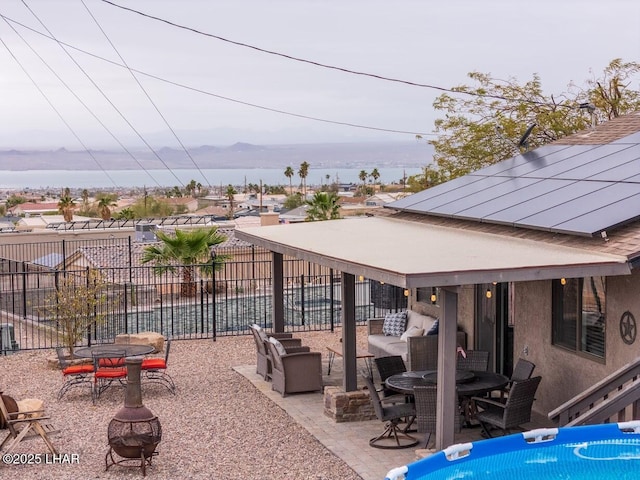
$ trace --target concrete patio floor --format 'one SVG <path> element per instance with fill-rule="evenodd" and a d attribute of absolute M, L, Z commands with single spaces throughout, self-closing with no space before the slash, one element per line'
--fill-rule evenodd
<path fill-rule="evenodd" d="M 404 449 L 384 450 L 371 447 L 367 441 L 382 432 L 383 423 L 377 419 L 358 422 L 338 423 L 324 414 L 323 394 L 318 393 L 294 394 L 284 397 L 271 389 L 271 384 L 256 374 L 256 365 L 243 365 L 234 367 L 235 371 L 247 378 L 259 391 L 288 413 L 298 424 L 302 426 L 330 451 L 340 458 L 365 480 L 383 480 L 388 472 L 393 468 L 413 462 L 420 458 L 425 445 L 425 436 L 421 434 L 412 434 L 421 441 L 416 447 Z M 330 376 L 326 376 L 328 357 L 323 351 L 323 377 L 324 385 L 341 385 L 342 367 L 340 358 L 334 362 Z M 455 443 L 464 443 L 482 439 L 479 428 L 464 428 L 455 438 Z M 545 417 L 534 413 L 533 422 L 523 425 L 526 430 L 551 425 Z"/>

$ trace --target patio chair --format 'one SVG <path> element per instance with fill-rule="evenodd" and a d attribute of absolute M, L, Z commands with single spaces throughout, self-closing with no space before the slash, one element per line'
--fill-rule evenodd
<path fill-rule="evenodd" d="M 489 351 L 473 350 L 466 350 L 466 358 L 462 355 L 458 355 L 457 360 L 457 370 L 478 371 L 488 371 L 489 361 Z"/>
<path fill-rule="evenodd" d="M 176 388 L 173 380 L 170 375 L 166 372 L 167 368 L 171 344 L 171 340 L 167 340 L 165 347 L 165 354 L 164 358 L 158 357 L 154 357 L 144 358 L 141 365 L 141 382 L 157 383 L 165 386 L 174 396 Z"/>
<path fill-rule="evenodd" d="M 531 362 L 521 358 L 519 358 L 514 368 L 508 384 L 504 388 L 499 391 L 501 401 L 504 401 L 504 399 L 508 394 L 512 384 L 517 381 L 525 380 L 530 378 L 535 368 L 535 364 Z"/>
<path fill-rule="evenodd" d="M 63 379 L 63 384 L 57 395 L 57 399 L 60 400 L 68 390 L 75 387 L 88 386 L 91 390 L 93 383 L 92 375 L 94 372 L 94 368 L 93 364 L 85 364 L 73 365 L 65 358 L 65 349 L 62 347 L 57 347 L 56 351 L 60 367 L 62 369 Z"/>
<path fill-rule="evenodd" d="M 22 440 L 32 437 L 38 436 L 42 438 L 50 452 L 57 455 L 58 451 L 50 440 L 48 435 L 56 432 L 55 428 L 50 424 L 42 422 L 51 418 L 44 415 L 44 410 L 19 411 L 9 412 L 7 406 L 7 396 L 0 395 L 0 415 L 4 418 L 8 433 L 0 445 L 0 452 L 4 449 L 6 453 L 11 453 Z"/>
<path fill-rule="evenodd" d="M 431 436 L 436 430 L 437 406 L 437 385 L 430 385 L 428 386 L 415 386 L 414 389 L 415 415 L 416 414 L 415 422 L 417 426 L 417 432 L 426 434 L 426 439 L 425 448 L 428 448 L 429 443 Z"/>
<path fill-rule="evenodd" d="M 375 358 L 374 361 L 378 370 L 382 384 L 382 388 L 377 391 L 382 394 L 382 401 L 388 402 L 389 401 L 406 401 L 401 399 L 406 396 L 399 394 L 395 391 L 384 387 L 384 383 L 389 376 L 403 373 L 407 371 L 404 361 L 401 356 L 397 355 L 389 356 Z"/>
<path fill-rule="evenodd" d="M 267 343 L 270 352 L 270 356 L 272 363 L 272 389 L 281 393 L 283 397 L 291 393 L 321 391 L 323 387 L 322 374 L 322 357 L 320 352 L 303 352 L 289 353 L 278 340 L 271 338 Z"/>
<path fill-rule="evenodd" d="M 94 368 L 94 381 L 92 399 L 94 404 L 101 394 L 115 382 L 122 386 L 126 386 L 127 369 L 125 365 L 125 350 L 118 350 L 114 348 L 114 350 L 97 352 L 93 352 Z"/>
<path fill-rule="evenodd" d="M 415 438 L 407 433 L 407 428 L 400 428 L 399 425 L 405 422 L 406 419 L 415 417 L 416 411 L 414 404 L 410 403 L 398 403 L 390 405 L 383 403 L 376 389 L 372 379 L 367 373 L 363 372 L 364 379 L 366 388 L 368 389 L 372 404 L 377 417 L 380 421 L 385 422 L 385 429 L 381 434 L 369 440 L 370 447 L 385 449 L 395 449 L 410 448 L 415 446 L 420 442 Z"/>
<path fill-rule="evenodd" d="M 509 433 L 512 428 L 520 428 L 521 425 L 530 421 L 531 417 L 532 406 L 535 399 L 535 393 L 541 381 L 541 376 L 519 381 L 513 383 L 510 393 L 505 403 L 486 398 L 478 397 L 472 398 L 478 406 L 484 409 L 476 414 L 476 418 L 481 424 L 484 434 L 488 437 L 492 436 L 491 432 L 492 427 L 502 430 L 503 434 Z"/>
<path fill-rule="evenodd" d="M 252 324 L 250 328 L 252 334 L 256 345 L 256 373 L 262 376 L 265 380 L 269 380 L 271 376 L 271 361 L 269 355 L 269 351 L 266 343 L 270 337 L 278 339 L 286 349 L 291 349 L 291 351 L 310 351 L 309 347 L 301 347 L 301 339 L 294 339 L 290 333 L 277 333 L 267 334 L 265 330 L 256 324 Z M 299 350 L 294 349 L 298 346 Z"/>

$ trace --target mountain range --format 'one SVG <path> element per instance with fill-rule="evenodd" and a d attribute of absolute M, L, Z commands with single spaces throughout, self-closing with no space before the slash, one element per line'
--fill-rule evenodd
<path fill-rule="evenodd" d="M 344 168 L 423 167 L 432 161 L 433 150 L 431 146 L 423 142 L 412 141 L 408 142 L 370 142 L 273 145 L 261 145 L 239 142 L 229 146 L 205 145 L 187 148 L 188 156 L 182 148 L 164 147 L 153 150 L 129 150 L 130 154 L 124 151 L 101 150 L 77 151 L 63 148 L 54 150 L 0 150 L 0 170 L 93 170 L 166 169 L 194 168 L 194 164 L 203 169 L 260 168 L 285 168 L 290 165 L 296 172 L 300 164 L 306 161 L 315 168 Z"/>

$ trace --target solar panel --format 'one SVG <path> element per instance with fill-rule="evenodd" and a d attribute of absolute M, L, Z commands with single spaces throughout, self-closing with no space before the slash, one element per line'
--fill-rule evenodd
<path fill-rule="evenodd" d="M 590 236 L 602 231 L 640 218 L 640 131 L 611 143 L 600 145 L 547 145 L 405 198 L 389 205 L 393 209 L 443 216 Z"/>

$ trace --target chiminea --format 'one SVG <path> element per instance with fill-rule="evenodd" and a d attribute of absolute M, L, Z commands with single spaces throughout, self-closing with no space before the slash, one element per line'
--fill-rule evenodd
<path fill-rule="evenodd" d="M 157 454 L 156 447 L 160 443 L 162 434 L 160 421 L 151 411 L 142 404 L 142 394 L 140 377 L 142 357 L 128 357 L 125 361 L 128 373 L 124 406 L 115 415 L 108 427 L 108 442 L 110 447 L 105 459 L 106 469 L 115 464 L 122 464 L 126 466 L 135 467 L 139 465 L 128 465 L 127 462 L 138 461 L 144 477 L 146 475 L 146 466 L 151 464 L 152 457 Z M 122 459 L 116 460 L 113 455 L 114 451 Z"/>

